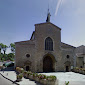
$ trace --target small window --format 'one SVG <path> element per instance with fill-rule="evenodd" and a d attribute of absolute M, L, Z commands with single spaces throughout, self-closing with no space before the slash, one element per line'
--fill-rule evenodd
<path fill-rule="evenodd" d="M 71 56 L 68 55 L 65 57 L 69 58 Z"/>
<path fill-rule="evenodd" d="M 26 54 L 27 59 L 29 56 L 30 58 L 30 54 Z"/>

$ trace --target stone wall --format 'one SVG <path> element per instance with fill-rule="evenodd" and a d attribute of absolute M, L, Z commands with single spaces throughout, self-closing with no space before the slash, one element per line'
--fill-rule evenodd
<path fill-rule="evenodd" d="M 35 70 L 35 45 L 34 42 L 32 41 L 31 42 L 30 41 L 27 41 L 27 42 L 19 42 L 19 43 L 15 43 L 15 46 L 16 46 L 15 57 L 16 57 L 15 64 L 16 64 L 16 68 L 18 65 L 19 67 L 24 67 L 25 65 L 24 64 L 27 61 L 31 62 L 30 70 L 34 71 Z M 30 57 L 26 57 L 26 54 L 29 54 L 30 55 Z M 30 43 L 29 42 L 30 42 Z"/>

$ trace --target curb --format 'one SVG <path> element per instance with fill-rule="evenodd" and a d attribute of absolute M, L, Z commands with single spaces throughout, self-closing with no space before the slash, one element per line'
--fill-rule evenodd
<path fill-rule="evenodd" d="M 10 81 L 17 85 L 21 85 L 8 78 L 4 76 L 0 73 L 1 76 Z"/>

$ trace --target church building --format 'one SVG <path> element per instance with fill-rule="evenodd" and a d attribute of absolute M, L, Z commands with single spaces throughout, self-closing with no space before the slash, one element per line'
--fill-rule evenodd
<path fill-rule="evenodd" d="M 15 67 L 21 67 L 28 71 L 29 70 L 33 72 L 48 72 L 65 71 L 70 71 L 75 65 L 75 49 L 76 47 L 69 45 L 65 43 L 61 42 L 61 28 L 60 28 L 52 23 L 50 21 L 50 12 L 48 12 L 47 17 L 47 19 L 45 23 L 35 24 L 35 31 L 33 32 L 30 40 L 18 42 L 15 43 Z"/>

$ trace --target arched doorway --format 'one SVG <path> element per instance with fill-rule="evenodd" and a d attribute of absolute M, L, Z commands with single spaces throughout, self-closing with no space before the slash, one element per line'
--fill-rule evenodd
<path fill-rule="evenodd" d="M 65 71 L 68 72 L 70 71 L 71 66 L 71 62 L 70 61 L 66 61 L 65 64 Z"/>
<path fill-rule="evenodd" d="M 29 71 L 29 66 L 26 66 L 26 71 Z"/>
<path fill-rule="evenodd" d="M 66 66 L 66 72 L 69 72 L 69 66 Z"/>
<path fill-rule="evenodd" d="M 31 61 L 28 60 L 24 62 L 24 69 L 27 71 L 31 70 Z"/>
<path fill-rule="evenodd" d="M 50 56 L 46 56 L 43 60 L 43 72 L 52 72 L 53 70 L 53 61 L 51 57 Z"/>

